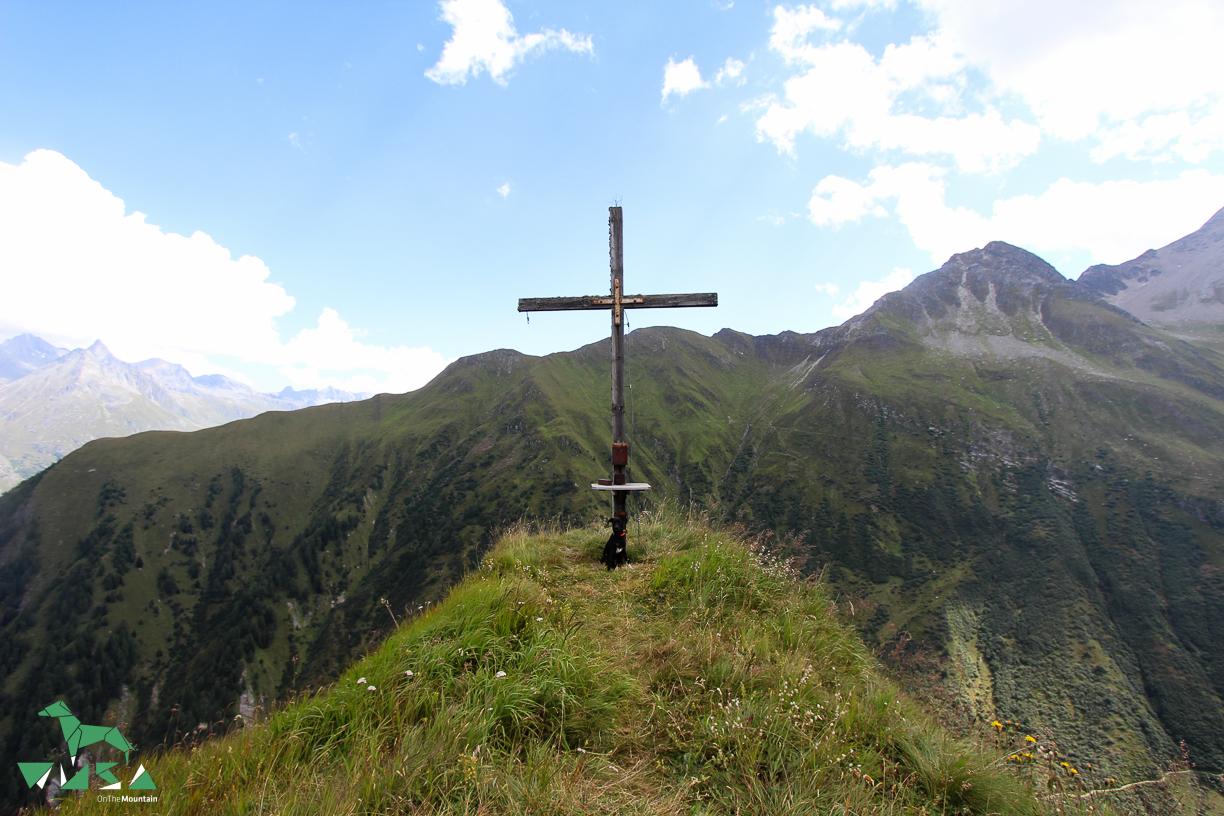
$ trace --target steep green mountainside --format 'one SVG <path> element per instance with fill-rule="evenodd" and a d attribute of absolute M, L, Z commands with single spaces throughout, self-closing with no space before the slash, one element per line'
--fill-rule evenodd
<path fill-rule="evenodd" d="M 1200 768 L 1224 770 L 1224 358 L 1142 323 L 1022 250 L 996 243 L 956 257 L 842 326 L 816 333 L 753 337 L 725 330 L 710 338 L 674 329 L 638 330 L 629 337 L 632 466 L 656 491 L 778 535 L 808 572 L 827 566 L 830 582 L 874 604 L 861 626 L 869 640 L 897 647 L 912 638 L 946 652 L 947 673 L 980 718 L 1031 722 L 1111 766 L 1138 772 L 1163 763 L 1183 740 Z M 195 433 L 158 432 L 90 443 L 0 499 L 0 666 L 3 672 L 3 772 L 52 750 L 33 713 L 60 696 L 87 722 L 118 717 L 141 745 L 158 744 L 335 676 L 390 627 L 390 617 L 437 599 L 478 561 L 498 527 L 525 516 L 591 521 L 608 510 L 587 484 L 607 471 L 609 344 L 536 359 L 506 349 L 459 360 L 419 392 L 258 417 Z"/>
<path fill-rule="evenodd" d="M 139 758 L 156 784 L 159 813 L 473 814 L 478 813 L 591 814 L 898 814 L 910 813 L 1041 814 L 1076 805 L 1086 788 L 1121 786 L 1057 761 L 1037 764 L 1008 749 L 1034 753 L 1021 730 L 984 745 L 955 741 L 880 673 L 861 640 L 837 622 L 829 599 L 754 542 L 665 510 L 637 520 L 634 567 L 608 573 L 599 562 L 604 525 L 532 533 L 520 526 L 510 530 L 443 602 L 413 618 L 332 685 L 252 726 L 190 749 Z M 90 792 L 64 803 L 64 813 L 123 812 L 133 806 Z M 1116 792 L 1091 800 L 1098 810 Z"/>

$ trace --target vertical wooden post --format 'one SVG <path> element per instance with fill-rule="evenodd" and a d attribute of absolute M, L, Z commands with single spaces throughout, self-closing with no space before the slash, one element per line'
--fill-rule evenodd
<path fill-rule="evenodd" d="M 629 447 L 626 436 L 625 419 L 625 333 L 624 308 L 664 308 L 718 305 L 718 293 L 699 293 L 625 296 L 623 285 L 623 229 L 622 208 L 615 206 L 609 208 L 609 244 L 611 279 L 610 297 L 596 296 L 536 298 L 519 298 L 518 312 L 597 309 L 610 308 L 612 315 L 612 452 L 613 477 L 611 481 L 601 478 L 592 488 L 613 493 L 613 518 L 627 521 L 626 494 L 631 491 L 649 490 L 651 485 L 644 483 L 631 483 L 628 478 Z M 605 552 L 605 559 L 610 569 L 624 562 Z M 625 528 L 613 522 L 613 532 L 622 536 Z"/>
<path fill-rule="evenodd" d="M 613 484 L 626 484 L 627 444 L 624 411 L 625 406 L 624 383 L 624 324 L 621 300 L 623 295 L 623 224 L 621 207 L 609 207 L 609 233 L 612 304 L 612 419 L 613 441 Z M 613 491 L 614 505 L 613 516 L 626 517 L 626 490 Z M 622 454 L 618 456 L 618 447 L 623 445 Z"/>

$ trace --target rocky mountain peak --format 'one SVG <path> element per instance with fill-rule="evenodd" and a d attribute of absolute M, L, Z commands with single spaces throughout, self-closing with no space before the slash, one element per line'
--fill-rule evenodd
<path fill-rule="evenodd" d="M 992 241 L 984 247 L 953 255 L 940 270 L 963 270 L 966 275 L 974 275 L 1012 282 L 1032 279 L 1050 284 L 1066 283 L 1066 279 L 1053 267 L 1037 255 L 1021 248 L 1001 241 Z"/>
<path fill-rule="evenodd" d="M 9 339 L 0 344 L 0 383 L 8 382 L 24 376 L 32 371 L 57 359 L 68 353 L 67 349 L 59 348 L 34 335 L 26 333 Z"/>
<path fill-rule="evenodd" d="M 148 374 L 165 387 L 172 390 L 189 393 L 194 390 L 192 377 L 188 371 L 180 365 L 157 358 L 151 358 L 134 364 L 136 368 Z"/>
<path fill-rule="evenodd" d="M 1084 369 L 1097 365 L 1083 356 L 1084 351 L 1107 358 L 1122 352 L 1141 353 L 1149 344 L 1135 333 L 1143 331 L 1141 320 L 1105 300 L 1099 293 L 1066 278 L 1038 256 L 1016 246 L 996 241 L 983 247 L 952 256 L 942 267 L 919 277 L 901 291 L 885 295 L 860 316 L 827 333 L 825 346 L 854 343 L 878 352 L 914 343 L 957 357 L 976 359 L 1004 359 L 1047 358 L 1073 368 Z"/>
<path fill-rule="evenodd" d="M 984 329 L 993 334 L 1011 333 L 1015 319 L 1040 321 L 1041 304 L 1048 297 L 1096 301 L 1110 309 L 1097 294 L 1062 276 L 1056 269 L 1034 254 L 1004 242 L 994 241 L 981 248 L 954 255 L 939 269 L 920 276 L 902 290 L 883 296 L 860 320 L 891 313 L 920 325 L 924 334 L 932 330 L 954 328 L 961 332 L 975 333 Z"/>
<path fill-rule="evenodd" d="M 1101 264 L 1091 267 L 1080 276 L 1078 282 L 1143 320 L 1172 325 L 1200 322 L 1217 323 L 1224 321 L 1224 208 L 1214 214 L 1200 229 L 1159 249 L 1149 250 L 1136 258 L 1118 265 Z"/>

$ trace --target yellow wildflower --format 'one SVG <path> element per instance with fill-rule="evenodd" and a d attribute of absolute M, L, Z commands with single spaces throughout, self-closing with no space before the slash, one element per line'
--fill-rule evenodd
<path fill-rule="evenodd" d="M 1034 743 L 1037 742 L 1036 738 L 1034 738 L 1034 737 L 1030 735 L 1025 737 L 1026 742 L 1030 742 Z"/>

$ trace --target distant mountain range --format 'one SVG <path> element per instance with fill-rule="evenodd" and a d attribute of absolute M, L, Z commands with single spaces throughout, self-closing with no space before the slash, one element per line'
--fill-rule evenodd
<path fill-rule="evenodd" d="M 0 343 L 0 422 L 0 492 L 4 492 L 92 439 L 124 436 L 148 430 L 193 431 L 270 411 L 280 411 L 367 398 L 370 394 L 355 394 L 335 389 L 297 391 L 287 387 L 278 394 L 264 394 L 222 375 L 191 376 L 182 366 L 155 358 L 132 364 L 119 360 L 99 341 L 88 348 L 70 351 L 55 347 L 35 335 L 24 334 Z"/>
<path fill-rule="evenodd" d="M 1161 287 L 1191 293 L 1155 325 L 1110 299 L 1151 284 L 1118 272 L 1108 293 L 1098 272 L 1072 282 L 1032 253 L 998 242 L 960 254 L 842 325 L 815 332 L 752 336 L 725 328 L 712 337 L 660 326 L 629 334 L 633 403 L 629 424 L 633 477 L 655 489 L 630 501 L 633 514 L 667 498 L 746 526 L 845 597 L 864 638 L 890 656 L 924 643 L 943 657 L 940 672 L 978 722 L 1013 720 L 1031 734 L 1051 734 L 1069 757 L 1130 780 L 1178 758 L 1180 742 L 1200 771 L 1224 772 L 1224 353 L 1194 338 L 1211 330 L 1210 293 L 1224 274 L 1215 258 L 1218 214 L 1200 232 L 1156 252 Z M 92 442 L 0 497 L 0 806 L 21 804 L 17 758 L 51 755 L 62 735 L 36 711 L 62 697 L 85 722 L 128 722 L 125 735 L 146 749 L 333 678 L 385 632 L 393 616 L 440 598 L 484 553 L 498 530 L 523 518 L 587 522 L 607 517 L 609 500 L 587 485 L 609 471 L 609 339 L 538 358 L 504 348 L 461 358 L 417 392 L 259 416 L 191 433 L 151 433 Z M 152 377 L 141 371 L 122 392 L 153 404 Z M 739 594 L 726 596 L 728 615 L 754 614 Z M 99 355 L 83 350 L 76 365 L 101 366 Z"/>
<path fill-rule="evenodd" d="M 0 384 L 10 382 L 24 376 L 70 352 L 68 349 L 55 347 L 38 337 L 30 334 L 23 334 L 0 343 Z"/>
<path fill-rule="evenodd" d="M 1117 265 L 1099 265 L 1090 267 L 1077 281 L 1100 294 L 1108 301 L 1151 325 L 1166 329 L 1177 335 L 1224 350 L 1224 209 L 1214 215 L 1201 229 L 1162 248 L 1149 250 L 1133 260 Z"/>

